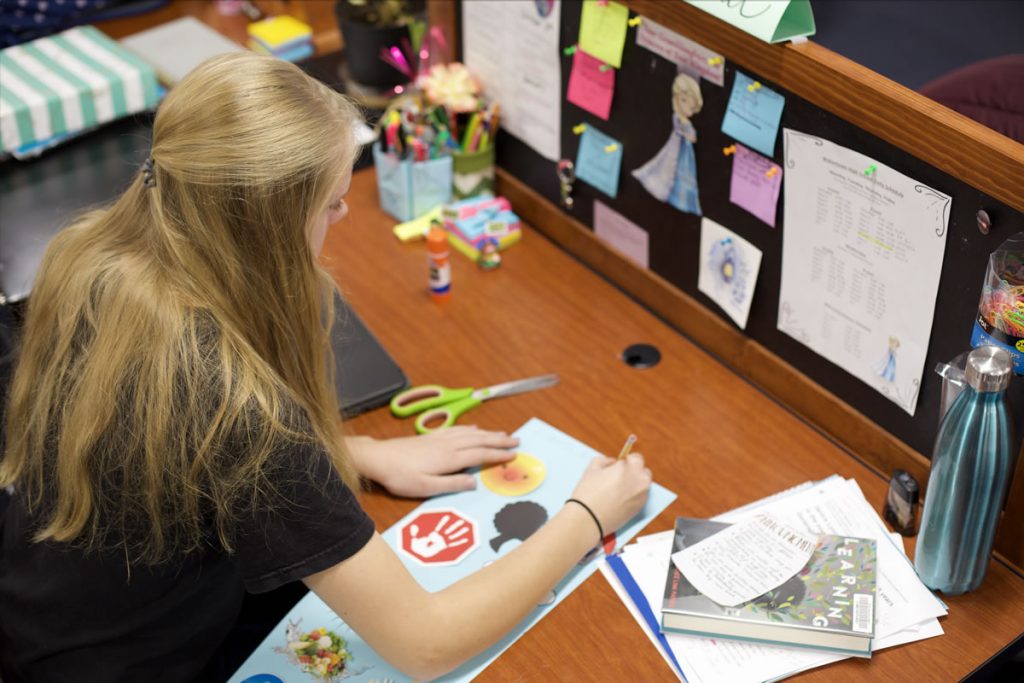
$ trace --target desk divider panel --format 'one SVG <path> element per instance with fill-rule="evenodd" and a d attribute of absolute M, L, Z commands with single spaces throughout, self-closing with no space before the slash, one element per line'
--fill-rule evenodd
<path fill-rule="evenodd" d="M 656 154 L 671 126 L 669 96 L 677 65 L 635 44 L 635 29 L 629 29 L 609 121 L 604 121 L 562 99 L 562 157 L 574 160 L 579 140 L 571 128 L 584 122 L 622 142 L 623 156 L 618 195 L 614 200 L 582 181 L 575 182 L 573 210 L 562 207 L 555 165 L 509 134 L 498 136 L 499 190 L 529 223 L 618 285 L 711 353 L 888 476 L 895 467 L 907 468 L 924 486 L 938 421 L 941 381 L 934 367 L 967 349 L 989 254 L 1007 237 L 1024 228 L 1024 146 L 943 107 L 813 43 L 768 45 L 679 0 L 628 0 L 630 10 L 725 56 L 725 83 L 720 87 L 702 80 L 703 109 L 691 118 L 698 137 L 695 149 L 703 214 L 754 244 L 764 253 L 747 328 L 741 331 L 697 287 L 701 219 L 656 200 L 628 173 Z M 911 416 L 870 387 L 776 328 L 784 225 L 781 193 L 774 230 L 728 200 L 732 161 L 721 150 L 735 141 L 720 131 L 736 69 L 786 97 L 773 161 L 782 164 L 782 128 L 791 128 L 855 150 L 952 197 L 946 247 L 931 334 L 915 416 Z M 648 231 L 650 247 L 650 270 L 637 266 L 593 236 L 593 201 L 597 199 Z M 1024 567 L 1024 473 L 1016 473 L 996 547 L 1011 562 Z M 579 31 L 580 3 L 564 0 L 562 6 L 560 46 L 575 45 Z M 1024 436 L 1024 377 L 1016 377 L 1010 396 L 1018 446 Z M 431 20 L 460 38 L 455 3 L 430 3 Z M 974 214 L 986 209 L 994 225 L 989 236 L 979 233 Z M 562 95 L 566 92 L 573 57 L 561 55 Z"/>

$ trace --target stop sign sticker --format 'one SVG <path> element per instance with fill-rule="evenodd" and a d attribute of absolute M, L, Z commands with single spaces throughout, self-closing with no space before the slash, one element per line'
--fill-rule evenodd
<path fill-rule="evenodd" d="M 467 516 L 453 509 L 435 509 L 421 512 L 403 525 L 399 532 L 399 542 L 401 550 L 421 564 L 428 566 L 440 566 L 458 564 L 479 545 L 479 535 L 476 522 Z"/>

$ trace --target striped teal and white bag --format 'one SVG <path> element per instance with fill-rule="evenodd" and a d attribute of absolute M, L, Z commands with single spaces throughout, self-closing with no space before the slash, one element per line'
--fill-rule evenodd
<path fill-rule="evenodd" d="M 127 115 L 154 108 L 159 98 L 156 74 L 152 67 L 92 26 L 83 26 L 17 46 L 0 50 L 0 150 L 18 155 L 53 139 L 60 139 Z"/>

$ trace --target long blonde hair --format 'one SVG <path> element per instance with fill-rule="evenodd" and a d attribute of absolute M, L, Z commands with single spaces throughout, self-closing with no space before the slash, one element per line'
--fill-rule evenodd
<path fill-rule="evenodd" d="M 230 551 L 234 521 L 246 510 L 274 499 L 276 458 L 297 442 L 325 449 L 343 479 L 353 488 L 359 481 L 342 443 L 327 332 L 333 318 L 333 283 L 312 254 L 308 239 L 313 220 L 325 211 L 335 187 L 354 162 L 353 127 L 360 114 L 346 99 L 286 62 L 249 53 L 209 59 L 175 87 L 160 106 L 153 125 L 152 174 L 141 173 L 112 206 L 86 214 L 61 232 L 48 247 L 30 298 L 17 367 L 8 397 L 6 454 L 0 463 L 0 487 L 13 484 L 39 521 L 35 539 L 80 543 L 90 549 L 121 545 L 132 560 L 155 562 L 218 541 Z"/>

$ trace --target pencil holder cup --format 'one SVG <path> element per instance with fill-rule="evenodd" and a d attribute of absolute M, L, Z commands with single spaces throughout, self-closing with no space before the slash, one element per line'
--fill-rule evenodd
<path fill-rule="evenodd" d="M 417 162 L 400 159 L 396 154 L 383 151 L 378 142 L 372 147 L 381 208 L 400 221 L 404 222 L 424 214 L 437 206 L 451 201 L 453 184 L 452 175 L 453 161 L 451 156 Z"/>
<path fill-rule="evenodd" d="M 479 151 L 468 153 L 453 153 L 453 197 L 458 200 L 483 194 L 494 194 L 495 164 L 495 149 L 493 145 Z"/>

